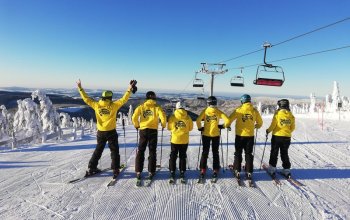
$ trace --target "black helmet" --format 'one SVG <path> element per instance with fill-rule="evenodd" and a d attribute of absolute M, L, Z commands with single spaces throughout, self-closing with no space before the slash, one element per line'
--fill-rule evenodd
<path fill-rule="evenodd" d="M 240 99 L 242 105 L 243 104 L 249 102 L 251 102 L 251 96 L 247 94 L 243 94 L 245 95 L 242 95 Z"/>
<path fill-rule="evenodd" d="M 215 96 L 209 96 L 207 100 L 207 104 L 210 105 L 216 106 L 217 104 L 217 100 Z"/>
<path fill-rule="evenodd" d="M 102 99 L 112 99 L 113 93 L 112 91 L 106 90 L 108 91 L 103 91 L 102 94 Z"/>
<path fill-rule="evenodd" d="M 148 91 L 146 94 L 146 99 L 149 99 L 156 100 L 156 94 L 152 91 Z"/>
<path fill-rule="evenodd" d="M 282 99 L 277 102 L 279 108 L 281 109 L 285 109 L 289 110 L 289 100 L 285 99 Z"/>

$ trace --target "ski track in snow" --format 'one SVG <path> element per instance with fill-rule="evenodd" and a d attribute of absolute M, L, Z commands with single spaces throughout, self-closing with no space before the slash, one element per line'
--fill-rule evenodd
<path fill-rule="evenodd" d="M 136 137 L 136 131 L 129 125 L 126 130 L 126 157 L 124 153 L 124 135 L 119 136 L 121 163 L 128 162 L 128 166 L 121 174 L 114 187 L 106 187 L 111 178 L 113 172 L 109 171 L 74 184 L 66 184 L 70 180 L 84 175 L 88 162 L 96 144 L 95 134 L 87 134 L 88 138 L 72 142 L 48 144 L 1 152 L 0 171 L 0 219 L 143 219 L 147 220 L 158 219 L 285 219 L 350 219 L 350 213 L 350 170 L 349 132 L 345 122 L 328 121 L 322 130 L 315 119 L 297 119 L 297 128 L 293 136 L 290 152 L 293 176 L 306 186 L 296 187 L 279 175 L 282 186 L 276 186 L 272 180 L 264 170 L 259 170 L 265 140 L 264 133 L 272 118 L 264 118 L 264 126 L 258 133 L 254 162 L 254 177 L 256 188 L 250 188 L 244 179 L 244 187 L 239 186 L 229 170 L 221 171 L 217 183 L 210 183 L 212 161 L 210 152 L 208 162 L 208 170 L 205 184 L 196 184 L 199 173 L 196 169 L 200 134 L 195 130 L 191 133 L 188 159 L 190 170 L 186 172 L 187 184 L 182 184 L 177 177 L 175 185 L 168 184 L 169 173 L 167 168 L 170 151 L 169 143 L 170 135 L 168 131 L 164 131 L 162 165 L 150 187 L 136 187 L 134 168 Z M 234 143 L 234 134 L 231 130 L 228 139 L 229 143 L 228 160 L 225 165 L 233 163 Z M 107 146 L 99 163 L 100 169 L 110 166 L 110 153 Z M 270 147 L 270 136 L 265 149 L 264 162 L 268 163 Z M 222 136 L 225 160 L 227 133 L 223 131 Z M 143 176 L 147 175 L 148 155 L 147 149 Z M 160 138 L 159 136 L 158 163 L 160 162 Z M 277 167 L 281 168 L 280 158 Z M 220 145 L 220 162 L 222 162 Z M 119 135 L 122 130 L 118 129 Z"/>

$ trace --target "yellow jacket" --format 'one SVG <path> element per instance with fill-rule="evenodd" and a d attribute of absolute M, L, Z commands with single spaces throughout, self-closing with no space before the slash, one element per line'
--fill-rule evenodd
<path fill-rule="evenodd" d="M 168 121 L 168 125 L 167 129 L 171 131 L 171 143 L 176 144 L 188 144 L 189 142 L 189 133 L 193 128 L 193 123 L 192 119 L 188 116 L 187 111 L 183 109 L 176 109 L 173 115 L 171 115 Z"/>
<path fill-rule="evenodd" d="M 147 128 L 152 129 L 158 129 L 158 117 L 161 121 L 161 124 L 162 128 L 166 128 L 166 116 L 162 108 L 158 104 L 157 105 L 155 100 L 149 99 L 144 102 L 144 103 L 140 105 L 136 108 L 132 117 L 132 121 L 133 123 L 136 128 L 140 128 L 142 130 Z"/>
<path fill-rule="evenodd" d="M 245 103 L 239 107 L 231 114 L 229 118 L 230 120 L 230 124 L 235 120 L 236 120 L 235 133 L 236 135 L 250 137 L 254 136 L 254 129 L 257 128 L 259 129 L 262 126 L 263 122 L 260 113 L 255 109 L 251 103 Z"/>
<path fill-rule="evenodd" d="M 196 122 L 198 129 L 203 127 L 201 123 L 203 119 L 204 121 L 204 130 L 201 135 L 203 135 L 211 137 L 215 137 L 220 135 L 220 132 L 218 127 L 220 119 L 224 119 L 224 128 L 228 127 L 229 123 L 229 120 L 225 113 L 224 113 L 215 107 L 207 107 L 201 112 L 196 121 Z"/>
<path fill-rule="evenodd" d="M 108 131 L 116 129 L 116 122 L 117 112 L 128 100 L 131 94 L 129 90 L 125 92 L 122 98 L 118 100 L 114 101 L 106 100 L 102 100 L 96 101 L 88 96 L 85 92 L 83 88 L 82 87 L 79 91 L 79 92 L 84 102 L 88 105 L 94 109 L 96 117 L 97 123 L 97 129 L 100 131 Z"/>
<path fill-rule="evenodd" d="M 267 130 L 269 131 L 267 132 L 272 132 L 273 135 L 278 136 L 291 137 L 292 132 L 295 130 L 295 119 L 292 113 L 289 111 L 285 109 L 280 109 L 274 114 L 273 119 L 270 126 Z"/>

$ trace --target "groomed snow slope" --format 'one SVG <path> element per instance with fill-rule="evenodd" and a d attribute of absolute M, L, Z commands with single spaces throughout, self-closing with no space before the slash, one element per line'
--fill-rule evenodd
<path fill-rule="evenodd" d="M 185 185 L 178 182 L 174 185 L 168 185 L 169 131 L 164 131 L 162 166 L 151 186 L 136 188 L 135 184 L 134 163 L 135 158 L 136 132 L 132 126 L 126 127 L 126 145 L 124 145 L 123 131 L 118 127 L 121 161 L 125 159 L 124 146 L 126 146 L 126 158 L 128 158 L 128 167 L 121 175 L 116 185 L 108 188 L 107 184 L 111 178 L 111 172 L 107 172 L 95 177 L 73 184 L 67 184 L 68 180 L 84 175 L 88 161 L 94 149 L 96 140 L 95 134 L 85 136 L 82 140 L 66 143 L 52 143 L 41 146 L 27 146 L 17 150 L 0 152 L 0 219 L 277 219 L 350 219 L 350 135 L 349 122 L 335 121 L 326 121 L 322 130 L 316 119 L 297 118 L 297 128 L 293 136 L 290 152 L 293 176 L 306 186 L 297 188 L 281 177 L 282 186 L 278 188 L 264 170 L 259 170 L 265 140 L 264 131 L 271 121 L 271 117 L 264 117 L 264 126 L 258 133 L 254 164 L 254 177 L 257 188 L 240 187 L 232 177 L 232 173 L 228 170 L 220 173 L 220 179 L 213 185 L 208 179 L 204 185 L 196 183 L 198 175 L 196 168 L 200 135 L 196 129 L 191 133 L 188 157 L 190 169 L 187 173 L 188 181 Z M 234 144 L 234 135 L 231 131 L 228 138 L 229 146 L 229 163 L 233 163 Z M 99 166 L 103 168 L 108 167 L 110 163 L 109 149 L 106 147 Z M 226 147 L 227 133 L 224 129 L 222 135 L 224 155 L 226 161 Z M 270 136 L 266 149 L 264 161 L 268 162 L 270 146 Z M 160 143 L 158 144 L 158 159 L 160 155 Z M 213 163 L 209 158 L 209 169 Z M 282 168 L 280 159 L 277 167 Z M 147 172 L 147 158 L 144 164 Z M 211 168 L 207 175 L 211 176 Z"/>

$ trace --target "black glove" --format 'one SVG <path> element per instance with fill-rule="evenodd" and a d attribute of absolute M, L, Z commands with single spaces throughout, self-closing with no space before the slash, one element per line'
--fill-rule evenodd
<path fill-rule="evenodd" d="M 136 83 L 137 85 L 137 81 L 135 80 L 131 80 L 130 83 L 131 86 L 132 84 L 132 89 L 131 90 L 133 94 L 135 94 L 137 90 Z"/>
<path fill-rule="evenodd" d="M 224 129 L 224 125 L 220 125 L 219 123 L 218 128 L 220 129 Z"/>
<path fill-rule="evenodd" d="M 269 133 L 268 129 L 267 128 L 266 131 L 266 137 Z"/>
<path fill-rule="evenodd" d="M 204 127 L 200 127 L 202 128 L 198 128 L 198 132 L 199 130 L 200 132 L 204 131 Z"/>
<path fill-rule="evenodd" d="M 227 127 L 227 130 L 230 131 L 231 131 L 231 127 Z"/>

